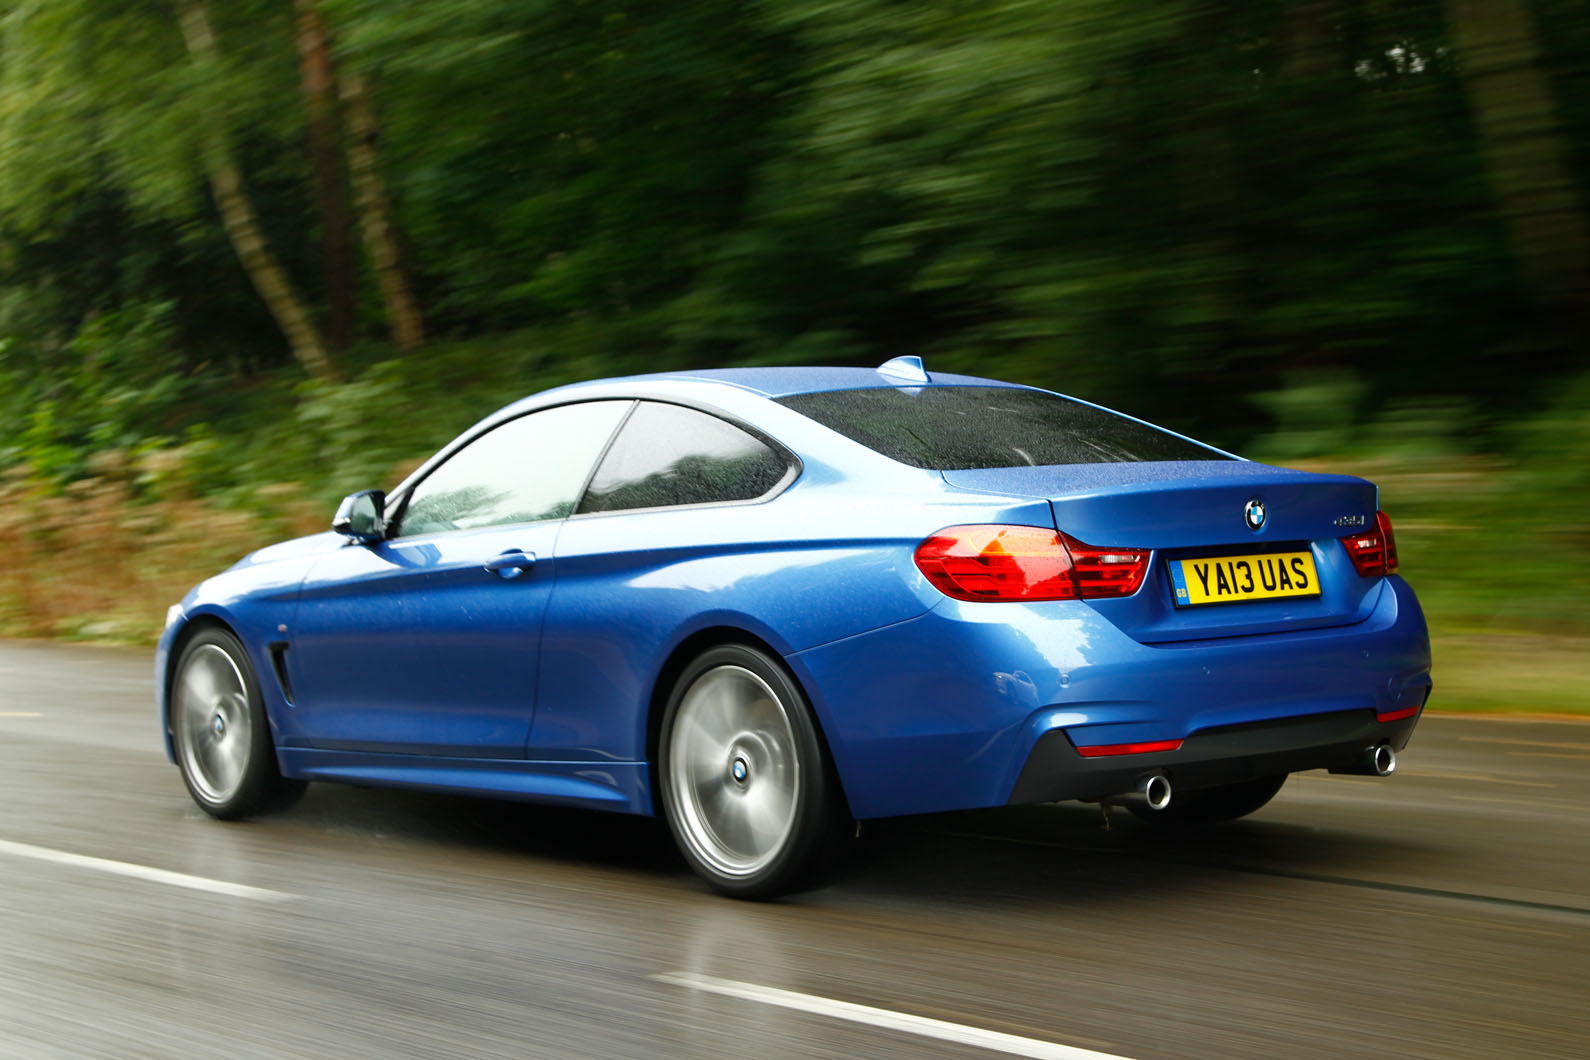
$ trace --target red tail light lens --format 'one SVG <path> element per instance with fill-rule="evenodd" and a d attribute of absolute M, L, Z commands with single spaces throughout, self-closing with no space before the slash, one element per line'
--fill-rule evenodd
<path fill-rule="evenodd" d="M 1069 557 L 1054 531 L 1022 526 L 979 525 L 950 527 L 935 534 L 919 545 L 914 558 L 919 569 L 941 591 L 954 598 L 966 600 L 1044 600 L 1073 599 L 1077 595 Z"/>
<path fill-rule="evenodd" d="M 1085 599 L 1129 596 L 1136 592 L 1147 573 L 1150 554 L 1149 550 L 1108 549 L 1086 545 L 1061 533 L 1061 540 L 1073 560 L 1073 572 L 1078 588 L 1078 596 Z"/>
<path fill-rule="evenodd" d="M 1129 596 L 1139 588 L 1148 568 L 1149 550 L 1098 549 L 1051 530 L 1031 526 L 975 525 L 948 527 L 925 540 L 915 552 L 916 565 L 936 588 L 955 599 L 978 601 L 1032 601 Z"/>
<path fill-rule="evenodd" d="M 1363 577 L 1374 577 L 1394 573 L 1398 568 L 1398 555 L 1391 521 L 1384 511 L 1376 511 L 1374 530 L 1348 536 L 1341 539 L 1358 574 Z"/>

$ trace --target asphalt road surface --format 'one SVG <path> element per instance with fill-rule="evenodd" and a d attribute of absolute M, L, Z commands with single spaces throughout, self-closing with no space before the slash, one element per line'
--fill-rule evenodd
<path fill-rule="evenodd" d="M 635 819 L 441 796 L 316 785 L 293 811 L 249 823 L 221 824 L 197 811 L 159 747 L 148 652 L 0 643 L 0 1056 L 8 1058 L 808 1057 L 1311 1058 L 1319 1057 L 1574 1058 L 1590 1057 L 1590 723 L 1426 717 L 1392 779 L 1298 776 L 1255 818 L 1183 839 L 1164 839 L 1118 811 L 1105 831 L 1099 808 L 1068 804 L 869 823 L 846 873 L 830 887 L 777 904 L 746 904 L 710 895 L 684 868 L 659 825 Z"/>

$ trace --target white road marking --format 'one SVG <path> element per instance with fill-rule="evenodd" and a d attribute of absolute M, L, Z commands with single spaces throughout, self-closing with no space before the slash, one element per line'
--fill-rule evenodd
<path fill-rule="evenodd" d="M 726 980 L 690 972 L 678 971 L 649 976 L 655 981 L 804 1012 L 1039 1060 L 1130 1060 L 1122 1056 L 863 1005 L 748 983 Z"/>
<path fill-rule="evenodd" d="M 291 894 L 134 864 L 89 856 L 0 839 L 0 853 L 46 862 L 99 871 L 157 883 L 258 901 L 279 902 L 294 899 Z"/>
<path fill-rule="evenodd" d="M 32 718 L 43 717 L 42 713 L 34 712 L 4 711 L 6 712 L 0 712 L 0 718 Z"/>

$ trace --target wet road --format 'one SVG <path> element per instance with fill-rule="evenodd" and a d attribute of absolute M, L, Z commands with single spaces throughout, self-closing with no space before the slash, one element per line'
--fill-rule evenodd
<path fill-rule="evenodd" d="M 1590 1053 L 1590 723 L 1426 718 L 1390 780 L 1302 775 L 1252 820 L 1170 841 L 1117 812 L 1105 832 L 1097 807 L 1047 806 L 869 824 L 847 873 L 831 887 L 781 903 L 755 906 L 709 895 L 681 865 L 659 826 L 631 819 L 447 797 L 317 786 L 289 813 L 238 825 L 213 822 L 195 809 L 159 748 L 146 652 L 0 643 L 0 1057 L 878 1057 L 1115 1056 L 1141 1060 L 1365 1056 L 1582 1058 Z"/>

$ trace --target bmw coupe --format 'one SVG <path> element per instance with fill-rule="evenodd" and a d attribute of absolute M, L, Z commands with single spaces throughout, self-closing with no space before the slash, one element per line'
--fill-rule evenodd
<path fill-rule="evenodd" d="M 691 867 L 721 892 L 762 897 L 807 884 L 862 819 L 1068 799 L 1120 802 L 1160 826 L 1240 818 L 1266 804 L 1292 772 L 1315 769 L 1383 776 L 1391 772 L 1431 692 L 1428 631 L 1371 482 L 1255 463 L 1093 404 L 1030 387 L 925 371 L 918 358 L 898 358 L 878 368 L 748 368 L 629 377 L 556 388 L 511 404 L 460 435 L 389 493 L 367 489 L 345 499 L 328 532 L 264 548 L 198 586 L 170 610 L 155 665 L 166 751 L 200 808 L 223 820 L 287 806 L 311 780 L 463 792 L 663 817 Z"/>

